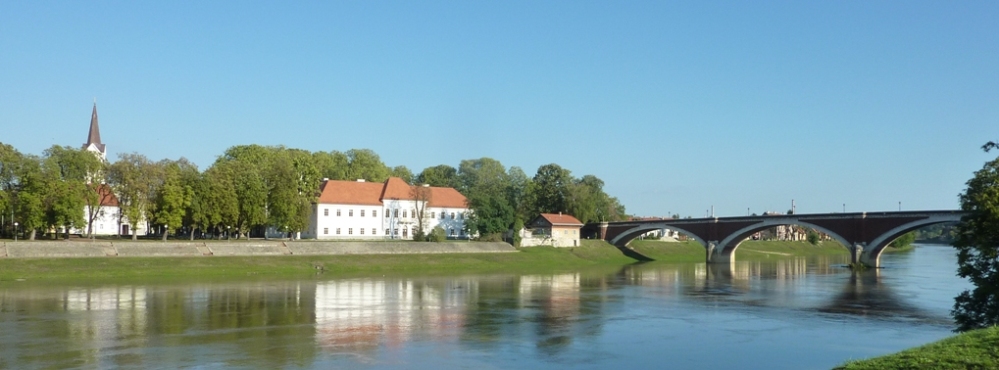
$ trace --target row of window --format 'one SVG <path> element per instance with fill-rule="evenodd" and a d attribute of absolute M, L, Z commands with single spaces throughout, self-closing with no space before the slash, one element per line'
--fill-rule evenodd
<path fill-rule="evenodd" d="M 413 218 L 417 218 L 417 211 L 412 209 L 410 214 L 407 210 L 402 210 L 402 218 L 409 218 L 409 215 L 412 214 Z M 456 219 L 462 220 L 465 216 L 464 212 L 459 213 L 451 212 L 450 215 L 450 219 Z M 446 219 L 449 215 L 445 212 L 440 212 L 440 219 Z M 348 217 L 354 217 L 354 209 L 348 209 Z M 391 212 L 387 208 L 384 213 L 386 218 L 391 217 Z M 437 218 L 437 212 L 430 212 L 430 218 L 432 219 Z M 359 217 L 365 217 L 365 210 L 361 209 L 359 213 Z M 400 213 L 398 208 L 394 210 L 394 216 L 398 218 Z M 377 217 L 377 210 L 371 210 L 371 217 Z M 339 218 L 341 215 L 341 210 L 337 208 L 335 214 Z M 323 209 L 324 216 L 329 216 L 329 209 Z"/>
<path fill-rule="evenodd" d="M 385 235 L 389 235 L 390 231 L 393 235 L 399 235 L 399 229 L 385 229 Z M 408 237 L 409 232 L 409 228 L 402 228 L 402 237 Z M 455 236 L 455 228 L 448 228 L 448 236 Z M 377 229 L 371 227 L 370 231 L 370 235 L 377 235 Z M 347 235 L 353 235 L 354 232 L 354 228 L 347 228 Z M 358 228 L 359 235 L 365 235 L 365 228 Z M 329 235 L 329 228 L 323 228 L 323 235 Z M 341 235 L 341 228 L 335 228 L 335 235 Z M 459 236 L 464 236 L 464 230 L 458 230 Z"/>

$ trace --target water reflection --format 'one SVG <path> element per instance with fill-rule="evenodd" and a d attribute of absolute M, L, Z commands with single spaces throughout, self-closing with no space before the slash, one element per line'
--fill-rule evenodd
<path fill-rule="evenodd" d="M 0 287 L 0 363 L 0 368 L 48 367 L 65 368 L 145 367 L 165 363 L 183 366 L 273 368 L 312 367 L 333 359 L 335 365 L 356 364 L 413 363 L 408 351 L 427 345 L 460 348 L 480 353 L 521 350 L 540 361 L 563 357 L 582 347 L 594 346 L 608 335 L 610 322 L 629 309 L 670 310 L 674 316 L 691 315 L 676 304 L 691 305 L 695 313 L 709 308 L 737 311 L 747 308 L 763 308 L 837 315 L 942 322 L 946 313 L 926 309 L 908 295 L 899 294 L 881 278 L 883 271 L 851 273 L 836 256 L 816 259 L 796 258 L 772 261 L 742 261 L 729 265 L 683 264 L 640 264 L 604 271 L 541 275 L 403 279 L 367 279 L 160 286 L 117 286 L 93 288 L 35 288 L 23 286 Z M 583 363 L 599 360 L 594 350 Z M 629 325 L 644 325 L 640 319 Z"/>

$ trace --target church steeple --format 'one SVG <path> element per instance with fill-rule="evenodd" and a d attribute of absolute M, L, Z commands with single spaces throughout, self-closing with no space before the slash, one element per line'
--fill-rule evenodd
<path fill-rule="evenodd" d="M 98 120 L 98 115 L 95 101 L 94 103 L 90 125 L 87 141 L 82 148 L 99 153 L 102 158 L 104 158 L 106 154 L 106 145 L 101 142 Z"/>

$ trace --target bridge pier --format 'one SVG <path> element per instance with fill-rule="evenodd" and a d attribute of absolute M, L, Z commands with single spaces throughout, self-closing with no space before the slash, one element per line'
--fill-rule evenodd
<path fill-rule="evenodd" d="M 724 248 L 717 248 L 718 241 L 708 241 L 706 248 L 706 262 L 710 264 L 731 264 L 734 260 L 734 253 L 725 253 Z"/>
<path fill-rule="evenodd" d="M 879 254 L 875 256 L 874 248 L 868 248 L 867 243 L 855 242 L 850 250 L 851 256 L 851 263 L 855 265 L 860 264 L 873 268 L 879 268 Z"/>

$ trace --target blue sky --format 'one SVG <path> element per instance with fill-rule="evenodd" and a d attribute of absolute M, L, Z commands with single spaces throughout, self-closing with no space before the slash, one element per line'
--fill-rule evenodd
<path fill-rule="evenodd" d="M 577 176 L 593 174 L 636 215 L 703 215 L 712 205 L 719 216 L 787 210 L 793 198 L 800 213 L 890 210 L 953 209 L 966 180 L 991 156 L 978 148 L 999 134 L 999 1 L 803 1 L 769 2 L 662 1 L 640 2 L 532 1 L 266 2 L 244 1 L 0 1 L 0 141 L 35 155 L 54 144 L 80 146 L 85 140 L 93 97 L 97 98 L 103 139 L 113 161 L 117 153 L 140 152 L 153 159 L 187 157 L 204 169 L 229 146 L 254 143 L 317 150 L 373 149 L 390 166 L 405 165 L 415 172 L 437 164 L 457 165 L 463 159 L 491 157 L 533 175 L 540 165 L 557 162 Z"/>

